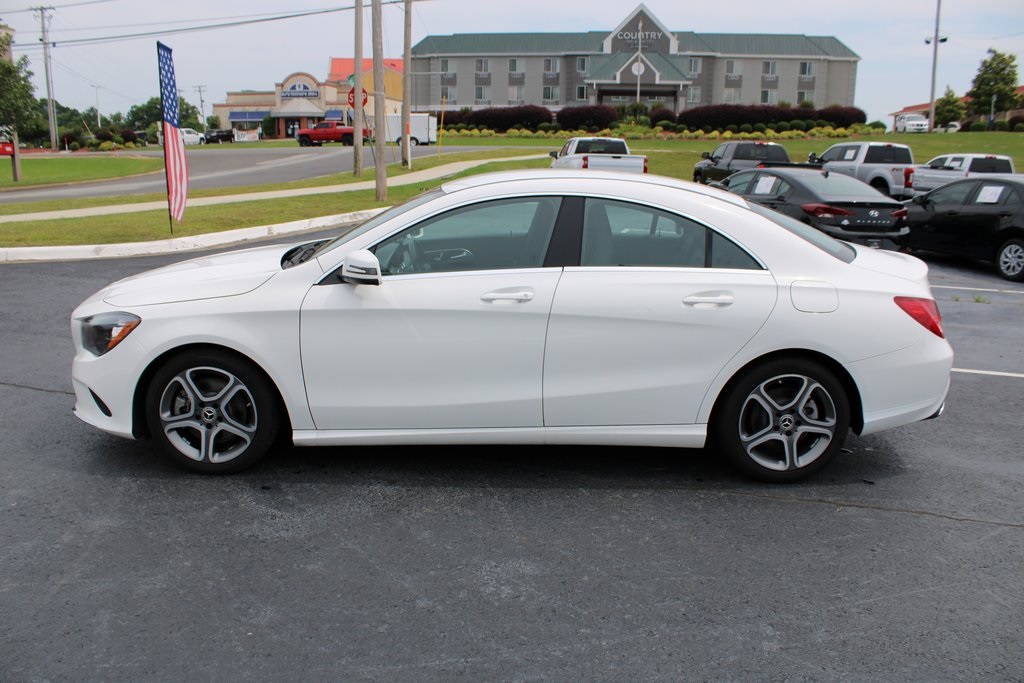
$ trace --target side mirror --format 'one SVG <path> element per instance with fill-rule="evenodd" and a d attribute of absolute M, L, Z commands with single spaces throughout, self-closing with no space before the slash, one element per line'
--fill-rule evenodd
<path fill-rule="evenodd" d="M 371 285 L 380 286 L 382 282 L 381 268 L 377 257 L 371 252 L 367 250 L 358 250 L 346 255 L 339 279 L 346 283 L 357 285 Z"/>
<path fill-rule="evenodd" d="M 711 158 L 711 154 L 709 152 L 705 151 L 701 153 L 701 158 L 703 159 L 707 159 Z"/>
<path fill-rule="evenodd" d="M 807 158 L 808 163 L 821 163 L 821 159 L 820 159 L 815 152 L 810 152 Z"/>
<path fill-rule="evenodd" d="M 552 151 L 548 153 L 552 158 L 557 159 L 558 157 L 558 151 Z"/>
<path fill-rule="evenodd" d="M 927 201 L 927 196 L 923 194 L 919 195 L 912 196 L 911 202 L 918 205 L 924 205 Z"/>

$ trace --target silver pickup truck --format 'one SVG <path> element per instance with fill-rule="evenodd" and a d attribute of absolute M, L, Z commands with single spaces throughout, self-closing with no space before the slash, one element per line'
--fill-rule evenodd
<path fill-rule="evenodd" d="M 915 167 L 911 150 L 907 145 L 881 142 L 845 142 L 831 146 L 820 156 L 812 153 L 808 158 L 809 163 L 819 163 L 827 170 L 852 176 L 874 187 L 885 195 L 900 199 L 910 199 L 913 195 L 912 178 Z"/>
<path fill-rule="evenodd" d="M 924 165 L 916 167 L 912 178 L 914 194 L 922 194 L 952 181 L 978 174 L 1011 174 L 1015 173 L 1012 159 L 1008 156 L 974 153 L 950 153 L 933 158 Z"/>

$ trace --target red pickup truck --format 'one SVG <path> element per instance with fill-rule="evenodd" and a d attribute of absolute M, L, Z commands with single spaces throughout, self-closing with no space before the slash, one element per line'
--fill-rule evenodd
<path fill-rule="evenodd" d="M 319 146 L 326 142 L 339 142 L 347 146 L 352 145 L 354 140 L 354 128 L 343 124 L 338 121 L 323 121 L 310 128 L 299 129 L 295 135 L 300 146 Z M 372 132 L 364 127 L 363 134 L 364 142 L 372 138 Z"/>

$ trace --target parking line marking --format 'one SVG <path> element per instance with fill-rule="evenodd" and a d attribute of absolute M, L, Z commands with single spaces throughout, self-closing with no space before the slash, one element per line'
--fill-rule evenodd
<path fill-rule="evenodd" d="M 966 290 L 971 291 L 993 293 L 1024 294 L 1024 290 L 993 289 L 989 288 L 981 288 L 965 286 L 954 286 L 932 285 L 932 289 Z"/>
<path fill-rule="evenodd" d="M 974 374 L 1003 377 L 1020 378 L 1024 379 L 1024 373 L 1017 373 L 994 371 L 976 370 L 972 369 L 952 368 L 952 372 L 956 372 L 968 374 Z"/>

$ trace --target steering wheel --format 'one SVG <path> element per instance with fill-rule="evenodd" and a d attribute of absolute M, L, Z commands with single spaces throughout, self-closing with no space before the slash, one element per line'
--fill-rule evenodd
<path fill-rule="evenodd" d="M 389 260 L 389 270 L 395 274 L 412 273 L 420 272 L 425 269 L 426 263 L 424 259 L 423 254 L 414 238 L 409 235 L 403 236 L 395 251 Z"/>

